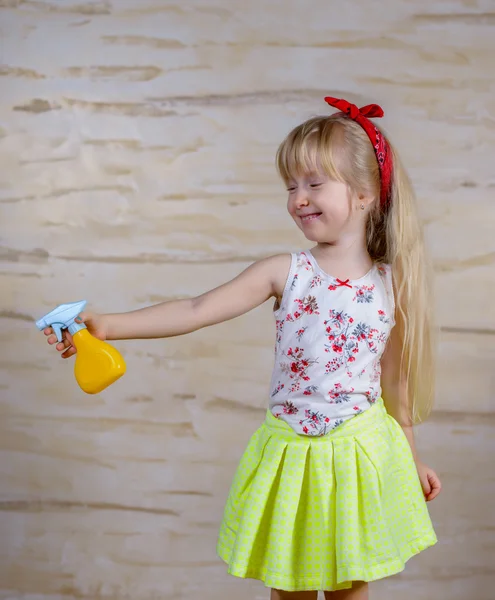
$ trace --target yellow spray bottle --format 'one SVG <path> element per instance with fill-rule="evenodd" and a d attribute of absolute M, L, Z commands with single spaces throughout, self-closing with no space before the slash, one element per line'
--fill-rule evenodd
<path fill-rule="evenodd" d="M 99 393 L 118 379 L 125 373 L 126 369 L 125 361 L 119 352 L 109 344 L 92 336 L 83 323 L 78 323 L 74 320 L 85 309 L 86 301 L 80 301 L 59 306 L 36 322 L 37 328 L 41 331 L 47 327 L 52 327 L 58 341 L 62 341 L 62 330 L 67 329 L 72 336 L 74 344 L 77 350 L 74 371 L 77 382 L 83 391 L 89 394 Z"/>

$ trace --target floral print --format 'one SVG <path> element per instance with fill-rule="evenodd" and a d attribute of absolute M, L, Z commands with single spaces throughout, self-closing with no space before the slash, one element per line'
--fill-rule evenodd
<path fill-rule="evenodd" d="M 368 401 L 370 405 L 374 404 L 378 398 L 379 397 L 377 392 L 375 391 L 377 390 L 372 390 L 370 389 L 365 393 L 367 401 Z"/>
<path fill-rule="evenodd" d="M 281 341 L 282 337 L 283 328 L 285 321 L 284 319 L 277 319 L 276 322 L 276 341 L 277 345 Z"/>
<path fill-rule="evenodd" d="M 317 302 L 315 297 L 309 295 L 301 299 L 297 298 L 293 301 L 297 304 L 297 309 L 292 313 L 287 314 L 286 320 L 292 322 L 301 318 L 305 314 L 314 314 L 319 315 Z"/>
<path fill-rule="evenodd" d="M 378 265 L 356 283 L 351 280 L 338 280 L 322 272 L 310 252 L 292 255 L 291 284 L 287 286 L 276 314 L 276 360 L 272 378 L 270 407 L 272 414 L 288 423 L 300 435 L 318 436 L 327 434 L 350 418 L 367 410 L 380 396 L 381 358 L 394 323 L 394 302 L 390 265 Z"/>
<path fill-rule="evenodd" d="M 378 317 L 381 322 L 386 324 L 390 323 L 390 319 L 387 318 L 386 313 L 382 310 L 378 310 Z"/>
<path fill-rule="evenodd" d="M 292 381 L 290 389 L 293 392 L 299 390 L 301 381 L 309 381 L 308 369 L 313 365 L 318 362 L 317 359 L 306 358 L 304 349 L 296 346 L 293 350 L 292 346 L 287 352 L 287 357 L 290 361 L 281 363 L 281 369 L 283 373 L 287 374 Z"/>
<path fill-rule="evenodd" d="M 353 301 L 357 301 L 359 303 L 372 303 L 374 299 L 374 292 L 375 286 L 373 285 L 368 286 L 364 285 L 356 286 L 355 289 L 356 291 L 354 296 Z"/>
<path fill-rule="evenodd" d="M 350 364 L 356 361 L 356 355 L 362 350 L 361 346 L 366 346 L 370 353 L 377 353 L 381 343 L 386 343 L 386 338 L 385 334 L 363 322 L 354 325 L 354 320 L 349 314 L 330 309 L 329 313 L 330 319 L 324 321 L 328 342 L 325 346 L 325 352 L 333 354 L 332 360 L 326 363 L 326 373 L 332 373 L 344 367 L 348 376 L 352 377 L 353 373 Z"/>
<path fill-rule="evenodd" d="M 350 401 L 352 392 L 354 392 L 354 388 L 350 388 L 349 390 L 344 390 L 341 383 L 335 383 L 333 389 L 329 393 L 330 403 L 339 403 L 343 402 Z"/>
<path fill-rule="evenodd" d="M 381 375 L 381 364 L 379 359 L 375 359 L 371 366 L 370 383 L 375 384 L 375 383 L 379 383 Z"/>
<path fill-rule="evenodd" d="M 307 396 L 311 395 L 317 392 L 318 392 L 318 386 L 312 385 L 308 386 L 307 386 L 304 391 L 303 394 Z"/>
<path fill-rule="evenodd" d="M 286 414 L 296 414 L 300 411 L 299 410 L 291 401 L 286 400 L 284 403 L 283 408 L 283 412 Z"/>
<path fill-rule="evenodd" d="M 320 275 L 319 276 L 318 274 L 314 276 L 309 285 L 310 289 L 321 286 L 322 282 Z"/>
<path fill-rule="evenodd" d="M 330 427 L 330 418 L 319 412 L 306 409 L 305 414 L 305 419 L 300 420 L 299 423 L 302 427 L 303 432 L 307 435 L 316 435 L 318 436 L 323 435 L 327 432 Z"/>
<path fill-rule="evenodd" d="M 309 271 L 314 271 L 314 270 L 313 266 L 306 253 L 302 252 L 298 255 L 297 260 L 297 268 L 298 268 L 302 267 L 304 270 Z"/>
<path fill-rule="evenodd" d="M 271 395 L 271 397 L 273 397 L 277 395 L 280 391 L 284 389 L 285 385 L 279 381 L 277 386 L 273 391 Z"/>
<path fill-rule="evenodd" d="M 336 419 L 332 421 L 328 416 L 320 412 L 309 409 L 305 409 L 305 418 L 300 420 L 299 423 L 302 427 L 302 431 L 305 435 L 316 436 L 320 436 L 324 435 L 329 431 L 336 428 L 344 422 L 342 419 Z"/>
<path fill-rule="evenodd" d="M 301 339 L 303 335 L 307 328 L 308 327 L 304 327 L 298 330 L 297 329 L 296 336 L 298 341 L 301 341 Z"/>

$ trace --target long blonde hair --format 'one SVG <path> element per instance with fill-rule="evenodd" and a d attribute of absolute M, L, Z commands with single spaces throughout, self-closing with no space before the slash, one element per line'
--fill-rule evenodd
<path fill-rule="evenodd" d="M 351 119 L 339 114 L 312 118 L 293 129 L 279 147 L 277 154 L 277 166 L 280 174 L 286 183 L 295 176 L 314 171 L 323 171 L 331 178 L 346 183 L 351 193 L 362 193 L 375 197 L 366 226 L 367 243 L 369 254 L 374 261 L 391 264 L 396 298 L 396 323 L 402 347 L 401 358 L 401 374 L 408 393 L 408 415 L 414 424 L 427 418 L 433 405 L 435 372 L 433 342 L 431 275 L 431 268 L 426 255 L 421 224 L 417 210 L 415 194 L 408 176 L 394 148 L 390 144 L 393 160 L 392 184 L 389 208 L 383 208 L 380 203 L 380 174 L 377 160 L 368 136 L 361 126 Z"/>

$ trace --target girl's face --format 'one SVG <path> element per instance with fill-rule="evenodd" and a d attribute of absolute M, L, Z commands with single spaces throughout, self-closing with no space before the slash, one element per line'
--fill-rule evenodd
<path fill-rule="evenodd" d="M 345 234 L 357 232 L 356 208 L 353 204 L 353 200 L 346 184 L 338 181 L 332 180 L 325 175 L 316 172 L 302 175 L 290 180 L 288 186 L 288 211 L 307 239 L 319 243 L 336 243 Z"/>

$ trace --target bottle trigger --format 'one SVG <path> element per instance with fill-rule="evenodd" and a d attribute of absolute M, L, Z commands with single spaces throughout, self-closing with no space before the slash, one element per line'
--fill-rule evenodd
<path fill-rule="evenodd" d="M 61 342 L 62 340 L 62 325 L 57 323 L 52 323 L 52 328 L 57 338 L 58 342 Z"/>

